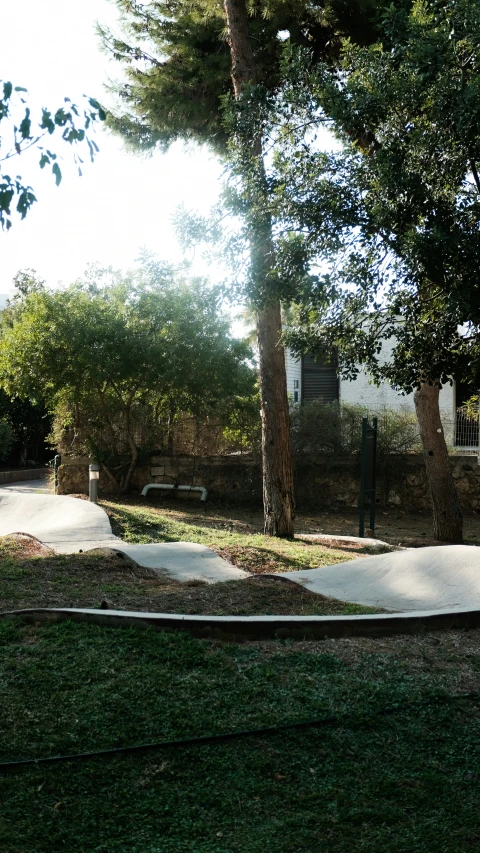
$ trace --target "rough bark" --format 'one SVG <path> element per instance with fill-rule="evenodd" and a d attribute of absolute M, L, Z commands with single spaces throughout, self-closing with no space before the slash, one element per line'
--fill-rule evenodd
<path fill-rule="evenodd" d="M 130 415 L 130 409 L 126 407 L 124 411 L 125 423 L 125 429 L 127 440 L 130 450 L 130 463 L 123 483 L 121 489 L 122 492 L 128 492 L 137 463 L 138 457 L 138 452 L 136 444 L 131 432 Z"/>
<path fill-rule="evenodd" d="M 413 395 L 423 449 L 427 477 L 432 505 L 434 538 L 440 541 L 456 544 L 463 542 L 463 516 L 453 480 L 448 453 L 440 417 L 439 402 L 439 384 L 422 383 Z"/>
<path fill-rule="evenodd" d="M 279 342 L 281 331 L 281 308 L 278 299 L 265 299 L 264 303 L 257 311 L 257 325 L 259 348 L 261 410 L 262 430 L 263 495 L 264 505 L 264 530 L 266 534 L 281 537 L 293 537 L 294 502 L 293 475 L 290 442 L 289 420 L 284 349 Z M 227 20 L 228 38 L 232 59 L 232 79 L 236 99 L 240 97 L 244 86 L 258 82 L 258 74 L 251 45 L 245 0 L 225 0 L 224 4 Z M 260 229 L 262 236 L 260 240 L 253 240 L 251 250 L 253 267 L 262 272 L 266 277 L 274 262 L 274 250 L 270 223 L 264 220 Z M 251 143 L 252 153 L 262 161 L 262 139 L 254 138 Z"/>
<path fill-rule="evenodd" d="M 278 301 L 259 312 L 257 322 L 260 371 L 262 434 L 264 525 L 265 532 L 274 536 L 293 536 L 294 507 L 293 476 L 291 458 L 289 413 L 286 386 L 284 349 L 277 344 L 281 330 L 281 313 Z"/>

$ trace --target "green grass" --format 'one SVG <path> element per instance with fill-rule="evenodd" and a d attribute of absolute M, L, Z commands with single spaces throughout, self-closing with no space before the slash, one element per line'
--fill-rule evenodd
<path fill-rule="evenodd" d="M 12 537 L 0 538 L 0 611 L 39 607 L 98 607 L 105 600 L 110 608 L 194 614 L 229 615 L 293 614 L 298 615 L 324 615 L 380 612 L 376 609 L 321 597 L 300 587 L 265 578 L 261 575 L 331 564 L 352 558 L 352 548 L 332 548 L 307 540 L 279 540 L 248 531 L 245 525 L 213 508 L 204 508 L 199 518 L 197 507 L 192 517 L 185 513 L 186 521 L 178 517 L 179 513 L 163 507 L 139 505 L 137 500 L 126 503 L 102 502 L 110 517 L 114 532 L 127 542 L 163 542 L 184 540 L 208 545 L 226 559 L 251 573 L 253 581 L 234 581 L 212 585 L 196 582 L 181 584 L 147 569 L 142 569 L 120 555 L 83 553 L 58 556 L 45 550 L 40 554 L 31 547 L 31 541 Z"/>
<path fill-rule="evenodd" d="M 0 621 L 0 760 L 85 751 L 336 714 L 345 715 L 343 725 L 192 749 L 167 750 L 141 755 L 25 769 L 14 774 L 0 773 L 0 850 L 4 853 L 40 853 L 65 850 L 81 853 L 240 853 L 344 853 L 351 850 L 372 853 L 471 853 L 479 849 L 480 823 L 478 816 L 480 741 L 480 718 L 477 703 L 457 702 L 378 717 L 375 712 L 394 703 L 425 698 L 445 689 L 459 690 L 459 664 L 467 659 L 455 637 L 446 648 L 411 640 L 390 649 L 380 645 L 352 655 L 349 643 L 221 645 L 197 640 L 186 635 L 110 629 L 69 623 L 35 628 Z M 469 677 L 480 668 L 480 649 L 469 636 Z"/>
<path fill-rule="evenodd" d="M 251 572 L 285 572 L 330 565 L 352 559 L 353 552 L 368 554 L 370 550 L 364 546 L 357 547 L 345 546 L 328 547 L 311 540 L 288 540 L 265 536 L 255 532 L 246 532 L 243 525 L 239 525 L 233 520 L 216 519 L 214 511 L 203 519 L 195 516 L 187 521 L 179 520 L 176 515 L 160 507 L 138 505 L 138 501 L 124 502 L 102 501 L 101 505 L 108 511 L 114 533 L 127 542 L 135 543 L 185 541 L 196 542 L 212 548 L 229 558 L 237 565 Z"/>
<path fill-rule="evenodd" d="M 105 600 L 111 609 L 196 614 L 225 615 L 272 615 L 276 614 L 321 615 L 378 612 L 372 609 L 318 596 L 299 586 L 257 576 L 250 580 L 234 581 L 211 585 L 200 582 L 180 583 L 139 567 L 118 555 L 103 555 L 89 554 L 33 556 L 22 551 L 21 544 L 12 537 L 0 538 L 0 612 L 40 607 L 87 607 L 98 608 Z"/>

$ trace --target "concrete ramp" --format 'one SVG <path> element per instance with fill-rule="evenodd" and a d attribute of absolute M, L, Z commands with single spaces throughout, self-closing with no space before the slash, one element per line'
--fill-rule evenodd
<path fill-rule="evenodd" d="M 16 492 L 9 488 L 0 490 L 0 536 L 18 532 L 26 533 L 37 538 L 43 543 L 59 553 L 72 553 L 91 548 L 100 541 L 110 542 L 121 541 L 113 535 L 108 517 L 100 507 L 87 501 L 73 499 L 67 496 Z"/>
<path fill-rule="evenodd" d="M 158 571 L 180 581 L 201 580 L 208 583 L 212 583 L 249 577 L 247 573 L 233 566 L 210 549 L 200 544 L 177 542 L 171 543 L 133 544 L 125 543 L 113 534 L 107 514 L 102 508 L 90 502 L 65 496 L 15 491 L 10 483 L 9 488 L 0 488 L 0 536 L 16 533 L 23 533 L 33 536 L 57 553 L 69 554 L 106 548 L 123 553 L 140 566 Z"/>
<path fill-rule="evenodd" d="M 238 580 L 251 576 L 246 572 L 237 568 L 222 558 L 211 549 L 198 543 L 182 542 L 142 544 L 130 544 L 117 540 L 116 544 L 107 546 L 113 550 L 122 552 L 139 565 L 169 576 L 180 582 L 186 582 L 198 580 L 208 583 L 215 583 L 223 581 Z"/>
<path fill-rule="evenodd" d="M 437 546 L 406 550 L 359 559 L 321 568 L 295 572 L 274 574 L 269 577 L 284 579 L 302 586 L 315 593 L 349 602 L 397 611 L 433 610 L 462 607 L 480 608 L 480 547 L 456 545 L 452 546 Z"/>

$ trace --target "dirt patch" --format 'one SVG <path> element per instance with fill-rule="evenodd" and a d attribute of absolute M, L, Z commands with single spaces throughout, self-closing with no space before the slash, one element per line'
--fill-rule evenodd
<path fill-rule="evenodd" d="M 67 555 L 56 555 L 28 537 L 6 537 L 0 541 L 0 612 L 37 607 L 107 607 L 111 609 L 206 615 L 320 615 L 373 612 L 379 611 L 322 597 L 295 585 L 253 575 L 252 579 L 212 584 L 196 581 L 181 583 L 152 570 L 141 568 L 120 553 L 108 550 Z"/>
<path fill-rule="evenodd" d="M 0 551 L 0 557 L 13 556 L 19 560 L 27 560 L 36 557 L 50 556 L 53 553 L 51 549 L 34 537 L 27 534 L 17 533 L 2 538 L 2 547 Z"/>

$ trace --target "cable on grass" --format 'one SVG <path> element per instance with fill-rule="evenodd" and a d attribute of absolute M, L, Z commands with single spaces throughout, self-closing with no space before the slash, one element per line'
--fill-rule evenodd
<path fill-rule="evenodd" d="M 409 702 L 399 703 L 366 715 L 360 716 L 349 714 L 331 716 L 318 719 L 286 723 L 265 727 L 165 741 L 74 754 L 35 758 L 0 763 L 0 771 L 9 771 L 38 765 L 87 760 L 94 758 L 106 758 L 121 755 L 143 753 L 161 749 L 199 747 L 211 744 L 217 744 L 249 737 L 266 736 L 290 730 L 300 730 L 330 726 L 340 726 L 348 724 L 361 725 L 368 724 L 374 718 L 398 713 L 404 710 L 427 708 L 432 705 L 441 704 L 459 700 L 475 701 L 480 699 L 480 692 L 468 692 L 468 693 L 440 695 L 432 697 L 424 702 Z"/>

